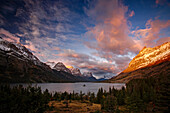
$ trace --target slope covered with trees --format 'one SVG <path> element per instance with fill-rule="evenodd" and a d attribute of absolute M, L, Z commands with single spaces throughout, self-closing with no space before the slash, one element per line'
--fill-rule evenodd
<path fill-rule="evenodd" d="M 48 105 L 49 102 L 52 101 L 56 103 L 63 101 L 67 108 L 68 106 L 69 108 L 69 103 L 70 103 L 75 100 L 80 102 L 81 103 L 87 103 L 89 107 L 94 105 L 92 103 L 101 104 L 101 110 L 96 112 L 122 113 L 143 113 L 145 112 L 150 113 L 154 112 L 159 113 L 169 113 L 170 109 L 170 104 L 169 106 L 170 100 L 170 78 L 169 74 L 163 74 L 163 73 L 158 76 L 154 77 L 150 77 L 143 79 L 134 79 L 130 81 L 126 84 L 126 88 L 124 87 L 123 86 L 121 90 L 118 90 L 113 87 L 114 88 L 109 88 L 109 91 L 107 92 L 101 88 L 98 91 L 97 95 L 94 95 L 96 94 L 90 92 L 87 94 L 81 93 L 83 92 L 77 93 L 71 93 L 63 92 L 65 93 L 57 92 L 53 94 L 53 95 L 46 90 L 47 91 L 42 92 L 40 88 L 32 87 L 23 88 L 22 86 L 14 87 L 12 88 L 8 86 L 10 85 L 1 85 L 0 90 L 0 97 L 1 95 L 0 101 L 1 105 L 0 106 L 0 112 L 6 113 L 10 113 L 11 112 L 16 111 L 16 113 L 20 113 L 24 111 L 33 112 L 40 112 L 44 111 L 55 110 L 53 105 Z"/>

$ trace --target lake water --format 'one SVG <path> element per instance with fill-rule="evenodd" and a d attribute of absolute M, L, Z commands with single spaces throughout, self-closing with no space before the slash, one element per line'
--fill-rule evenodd
<path fill-rule="evenodd" d="M 65 92 L 65 91 L 69 93 L 72 93 L 74 91 L 76 93 L 80 93 L 80 91 L 81 91 L 86 94 L 89 92 L 94 92 L 96 95 L 98 91 L 98 89 L 102 87 L 104 90 L 108 91 L 109 89 L 109 87 L 113 87 L 114 85 L 114 88 L 119 89 L 120 89 L 124 86 L 126 85 L 123 83 L 95 83 L 83 82 L 79 82 L 77 83 L 36 83 L 36 84 L 34 83 L 30 85 L 35 86 L 40 86 L 42 90 L 43 91 L 47 89 L 50 90 L 48 91 L 52 93 L 59 92 Z M 19 83 L 25 87 L 26 87 L 30 84 Z M 20 84 L 11 84 L 11 86 L 15 86 Z"/>

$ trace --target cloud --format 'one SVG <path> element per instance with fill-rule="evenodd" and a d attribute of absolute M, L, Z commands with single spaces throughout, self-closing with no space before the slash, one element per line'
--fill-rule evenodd
<path fill-rule="evenodd" d="M 8 31 L 2 28 L 0 28 L 0 36 L 4 39 L 10 42 L 14 42 L 19 43 L 20 42 L 20 38 L 16 36 Z"/>
<path fill-rule="evenodd" d="M 117 72 L 114 71 L 115 74 L 125 69 L 130 61 L 133 54 L 137 53 L 144 47 L 140 45 L 143 44 L 137 39 L 133 37 L 129 37 L 130 32 L 131 34 L 128 18 L 134 15 L 134 11 L 131 11 L 127 18 L 126 14 L 130 11 L 128 11 L 128 7 L 123 5 L 121 1 L 115 0 L 111 0 L 107 2 L 103 1 L 97 1 L 94 6 L 86 10 L 87 15 L 91 18 L 95 20 L 94 27 L 88 28 L 88 30 L 85 34 L 85 37 L 90 39 L 92 41 L 88 42 L 85 42 L 86 46 L 97 51 L 95 54 L 96 56 L 104 59 L 112 64 L 117 71 Z"/>
<path fill-rule="evenodd" d="M 75 24 L 73 24 L 74 20 L 78 20 L 76 19 L 81 17 L 76 13 L 70 10 L 69 7 L 66 7 L 64 2 L 60 1 L 49 1 L 43 0 L 45 1 L 37 0 L 24 0 L 24 4 L 26 4 L 22 7 L 18 7 L 16 10 L 15 18 L 16 18 L 20 21 L 18 22 L 14 22 L 17 27 L 19 33 L 16 33 L 17 36 L 22 37 L 22 41 L 26 47 L 32 51 L 40 59 L 45 62 L 49 59 L 54 58 L 53 56 L 50 56 L 54 53 L 56 53 L 61 50 L 60 47 L 65 47 L 70 46 L 70 44 L 66 44 L 68 40 L 71 40 L 78 41 L 71 37 L 77 37 L 79 36 L 75 34 L 76 29 L 72 30 L 75 26 Z"/>
<path fill-rule="evenodd" d="M 116 68 L 112 63 L 103 61 L 96 60 L 95 58 L 86 54 L 78 53 L 73 50 L 68 49 L 66 50 L 61 51 L 61 53 L 57 54 L 54 55 L 58 57 L 54 59 L 50 59 L 49 61 L 55 61 L 56 63 L 58 62 L 62 62 L 66 65 L 70 65 L 75 67 L 81 69 L 81 72 L 86 72 L 88 71 L 93 72 L 94 75 L 102 77 L 103 75 L 107 75 L 111 76 L 116 75 L 113 73 L 118 73 L 117 69 Z"/>
<path fill-rule="evenodd" d="M 58 46 L 59 42 L 58 44 L 58 39 L 45 37 L 40 37 L 42 38 L 34 38 L 30 40 L 32 41 L 28 40 L 25 40 L 25 44 L 23 44 L 35 54 L 33 55 L 35 55 L 40 59 L 45 62 L 49 59 L 57 56 L 53 56 L 51 55 L 57 51 L 60 51 L 60 48 Z"/>
<path fill-rule="evenodd" d="M 28 39 L 33 39 L 31 38 L 37 37 L 46 36 L 50 38 L 59 38 L 61 37 L 56 37 L 56 35 L 58 36 L 59 35 L 64 37 L 66 35 L 63 33 L 72 33 L 75 31 L 71 30 L 74 26 L 74 24 L 72 24 L 72 20 L 79 18 L 79 15 L 71 11 L 70 10 L 69 8 L 65 7 L 63 2 L 59 1 L 51 2 L 36 0 L 37 1 L 31 0 L 24 0 L 25 4 L 24 8 L 18 8 L 15 16 L 17 17 L 21 17 L 22 15 L 22 19 L 21 23 L 16 23 L 19 28 L 19 31 L 24 35 L 22 36 Z"/>
<path fill-rule="evenodd" d="M 110 0 L 109 2 L 99 1 L 95 4 L 97 4 L 94 8 L 90 9 L 87 12 L 88 15 L 91 16 L 95 17 L 97 20 L 95 27 L 89 29 L 89 31 L 84 35 L 89 38 L 95 39 L 95 42 L 89 43 L 87 41 L 86 45 L 91 48 L 95 49 L 99 51 L 109 52 L 117 54 L 126 54 L 128 50 L 135 52 L 139 51 L 141 49 L 137 44 L 134 39 L 128 36 L 129 32 L 129 27 L 127 23 L 127 17 L 125 17 L 126 12 L 127 14 L 128 9 L 127 7 L 123 5 L 120 1 L 116 0 Z"/>
<path fill-rule="evenodd" d="M 32 51 L 37 51 L 37 49 L 31 41 L 26 40 L 26 42 L 25 40 L 26 44 L 24 46 Z"/>
<path fill-rule="evenodd" d="M 170 6 L 170 2 L 167 0 L 157 0 L 154 2 L 158 5 L 166 5 Z"/>
<path fill-rule="evenodd" d="M 170 37 L 163 37 L 165 38 L 160 38 L 156 43 L 156 45 L 160 45 L 166 42 L 169 42 L 170 41 Z"/>
<path fill-rule="evenodd" d="M 135 12 L 133 11 L 131 11 L 129 15 L 129 17 L 131 17 L 135 15 Z"/>
<path fill-rule="evenodd" d="M 5 24 L 5 19 L 0 13 L 0 26 Z"/>
<path fill-rule="evenodd" d="M 139 38 L 143 44 L 141 45 L 145 46 L 143 45 L 147 46 L 152 47 L 159 44 L 164 41 L 165 42 L 169 41 L 169 38 L 165 36 L 166 35 L 161 32 L 162 31 L 166 29 L 166 28 L 170 27 L 170 20 L 165 21 L 157 20 L 159 19 L 155 20 L 150 20 L 152 19 L 148 20 L 145 26 L 147 27 L 144 29 L 140 29 L 132 31 L 132 33 L 133 33 L 135 37 Z"/>
<path fill-rule="evenodd" d="M 123 71 L 128 65 L 128 64 L 133 57 L 145 46 L 147 46 L 151 47 L 156 46 L 156 45 L 169 40 L 169 37 L 165 36 L 165 34 L 163 34 L 163 30 L 169 27 L 170 21 L 165 21 L 157 19 L 158 20 L 148 20 L 146 24 L 146 28 L 144 29 L 137 29 L 131 32 L 131 28 L 129 24 L 128 18 L 133 16 L 135 14 L 134 11 L 129 11 L 127 6 L 123 5 L 121 1 L 115 0 L 111 0 L 107 2 L 103 1 L 99 1 L 95 2 L 93 6 L 86 10 L 87 15 L 94 20 L 96 20 L 93 27 L 89 28 L 87 32 L 85 33 L 85 37 L 91 40 L 89 43 L 89 41 L 85 42 L 86 46 L 97 51 L 94 55 L 97 57 L 103 58 L 113 64 L 119 72 Z M 127 13 L 130 12 L 129 14 Z"/>
<path fill-rule="evenodd" d="M 170 40 L 169 34 L 163 34 L 164 30 L 168 30 L 170 21 L 165 21 L 157 19 L 155 20 L 147 20 L 145 27 L 147 28 L 140 29 L 136 28 L 136 29 L 132 31 L 131 24 L 129 18 L 135 15 L 135 12 L 123 4 L 121 0 L 108 0 L 107 2 L 103 0 L 85 1 L 87 4 L 80 7 L 80 4 L 76 5 L 74 4 L 76 12 L 72 6 L 68 6 L 69 2 L 73 2 L 74 1 L 69 1 L 66 3 L 62 1 L 34 0 L 24 0 L 24 6 L 14 6 L 17 4 L 10 3 L 13 5 L 11 10 L 9 6 L 3 6 L 2 14 L 0 14 L 0 24 L 2 27 L 0 30 L 0 35 L 7 39 L 6 40 L 14 42 L 20 42 L 33 52 L 38 58 L 44 62 L 49 61 L 54 61 L 56 62 L 61 61 L 67 65 L 71 65 L 79 68 L 83 71 L 92 71 L 96 76 L 110 75 L 112 76 L 117 74 L 126 68 L 131 59 L 145 46 L 151 47 L 165 42 Z M 13 17 L 11 13 L 10 18 L 13 18 L 8 20 L 8 15 L 6 15 L 9 11 L 15 13 Z M 160 5 L 162 4 L 160 0 L 156 0 L 156 3 Z M 87 50 L 84 46 L 88 46 Z M 12 28 L 8 31 L 7 28 L 11 28 Z M 13 33 L 9 31 L 11 31 L 14 30 Z"/>

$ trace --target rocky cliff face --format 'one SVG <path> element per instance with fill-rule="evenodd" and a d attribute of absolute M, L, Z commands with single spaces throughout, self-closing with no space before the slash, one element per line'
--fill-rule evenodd
<path fill-rule="evenodd" d="M 147 67 L 161 63 L 166 61 L 170 61 L 170 42 L 166 42 L 168 43 L 165 43 L 159 46 L 152 48 L 148 48 L 144 47 L 139 53 L 136 57 L 134 57 L 132 61 L 129 64 L 128 68 L 123 71 L 123 73 L 129 72 L 142 68 Z"/>
<path fill-rule="evenodd" d="M 162 74 L 169 74 L 170 66 L 170 41 L 159 46 L 152 48 L 148 48 L 144 47 L 139 53 L 129 64 L 128 68 L 123 71 L 123 72 L 118 75 L 114 77 L 107 81 L 110 82 L 123 82 L 125 83 L 133 79 L 140 78 L 150 77 L 151 76 L 155 76 L 155 77 Z"/>

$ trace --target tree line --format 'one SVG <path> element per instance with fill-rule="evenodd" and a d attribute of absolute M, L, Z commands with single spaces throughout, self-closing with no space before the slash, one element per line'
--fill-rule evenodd
<path fill-rule="evenodd" d="M 136 79 L 132 80 L 126 84 L 126 88 L 122 86 L 121 90 L 118 90 L 113 87 L 108 89 L 110 90 L 108 91 L 107 91 L 102 88 L 99 89 L 97 94 L 95 95 L 96 94 L 90 92 L 86 94 L 82 93 L 83 92 L 78 93 L 72 92 L 73 93 L 62 92 L 64 93 L 59 92 L 55 92 L 54 94 L 49 93 L 48 88 L 44 91 L 42 91 L 40 87 L 35 87 L 29 86 L 25 88 L 21 85 L 13 87 L 10 87 L 10 85 L 6 85 L 2 84 L 0 86 L 0 113 L 42 113 L 48 110 L 52 110 L 54 108 L 48 106 L 49 101 L 59 101 L 66 100 L 66 102 L 70 102 L 73 100 L 77 100 L 81 102 L 87 102 L 91 104 L 95 103 L 100 104 L 101 104 L 101 111 L 103 111 L 113 113 L 118 113 L 122 112 L 127 113 L 142 113 L 146 112 L 151 113 L 151 112 L 164 113 L 169 113 L 170 109 L 170 88 L 169 75 L 162 75 L 158 77 L 157 78 L 153 77 L 142 79 Z"/>

